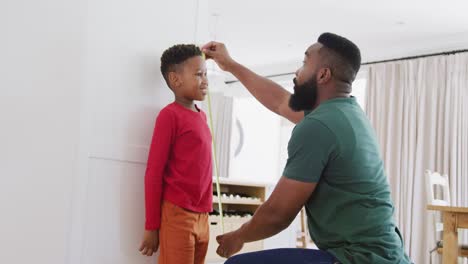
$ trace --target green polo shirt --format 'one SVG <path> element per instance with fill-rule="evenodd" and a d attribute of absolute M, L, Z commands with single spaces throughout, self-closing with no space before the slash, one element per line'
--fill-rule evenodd
<path fill-rule="evenodd" d="M 305 205 L 310 233 L 313 240 L 320 249 L 328 251 L 343 263 L 373 263 L 386 264 L 411 263 L 404 251 L 403 241 L 393 220 L 393 206 L 389 187 L 376 137 L 368 119 L 354 98 L 337 98 L 321 103 L 313 112 L 307 113 L 304 118 L 294 129 L 288 145 L 288 159 L 283 175 L 288 178 L 299 181 L 317 183 L 316 189 Z"/>

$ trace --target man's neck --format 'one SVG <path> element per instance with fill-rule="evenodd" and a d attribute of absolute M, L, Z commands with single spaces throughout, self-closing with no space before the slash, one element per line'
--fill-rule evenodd
<path fill-rule="evenodd" d="M 350 98 L 351 96 L 351 94 L 350 93 L 340 92 L 336 92 L 338 93 L 333 93 L 326 95 L 323 96 L 318 99 L 316 105 L 313 107 L 315 108 L 320 104 L 326 101 L 338 98 Z"/>
<path fill-rule="evenodd" d="M 319 97 L 319 101 L 322 102 L 332 99 L 339 98 L 349 98 L 351 95 L 352 88 L 349 84 L 342 82 L 339 83 L 334 83 L 336 84 L 331 87 L 326 88 L 328 89 L 324 89 L 324 91 L 328 91 L 328 93 L 324 94 L 320 99 Z"/>

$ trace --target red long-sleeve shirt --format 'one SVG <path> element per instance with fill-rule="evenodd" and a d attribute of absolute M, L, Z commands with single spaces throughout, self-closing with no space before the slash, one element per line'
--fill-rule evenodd
<path fill-rule="evenodd" d="M 200 110 L 196 112 L 186 108 L 174 102 L 162 109 L 157 117 L 150 149 L 145 176 L 145 196 L 146 218 L 145 229 L 150 230 L 160 229 L 161 217 L 161 200 L 166 200 L 174 204 L 191 211 L 203 213 L 212 211 L 212 163 L 211 134 L 206 121 L 206 114 Z"/>

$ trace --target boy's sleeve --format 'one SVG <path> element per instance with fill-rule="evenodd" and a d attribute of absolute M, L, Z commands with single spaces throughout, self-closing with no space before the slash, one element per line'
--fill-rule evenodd
<path fill-rule="evenodd" d="M 312 119 L 308 119 L 297 125 L 293 131 L 291 138 L 288 144 L 288 159 L 285 168 L 283 172 L 283 176 L 295 180 L 306 182 L 317 183 L 320 179 L 322 173 L 330 159 L 336 154 L 336 139 L 334 134 L 320 121 Z"/>
<path fill-rule="evenodd" d="M 145 203 L 146 215 L 145 230 L 155 230 L 159 229 L 161 221 L 161 206 L 162 198 L 163 176 L 173 143 L 175 136 L 175 122 L 173 114 L 169 111 L 163 109 L 157 117 L 155 125 L 149 153 L 145 177 Z"/>

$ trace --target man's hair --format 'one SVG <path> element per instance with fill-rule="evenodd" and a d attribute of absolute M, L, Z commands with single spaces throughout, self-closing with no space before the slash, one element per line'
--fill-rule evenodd
<path fill-rule="evenodd" d="M 168 86 L 172 89 L 169 83 L 168 76 L 169 72 L 175 72 L 177 69 L 177 67 L 189 59 L 196 56 L 202 56 L 202 52 L 201 52 L 200 48 L 195 45 L 191 44 L 179 44 L 171 47 L 164 51 L 161 57 L 161 67 L 160 65 L 161 72 Z"/>
<path fill-rule="evenodd" d="M 354 43 L 347 39 L 338 35 L 331 33 L 323 33 L 318 37 L 318 42 L 323 45 L 319 52 L 321 54 L 322 62 L 325 66 L 330 68 L 334 77 L 339 80 L 351 84 L 354 80 L 360 68 L 361 62 L 361 56 L 359 48 Z"/>

